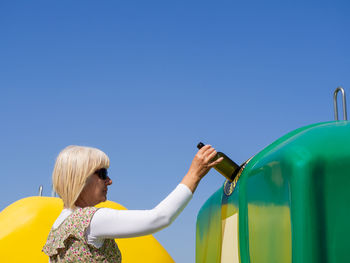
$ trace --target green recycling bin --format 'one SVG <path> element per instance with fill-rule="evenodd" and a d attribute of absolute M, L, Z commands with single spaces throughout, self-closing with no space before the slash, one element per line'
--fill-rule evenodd
<path fill-rule="evenodd" d="M 350 243 L 348 239 L 350 235 L 350 121 L 334 121 L 310 125 L 291 132 L 274 142 L 252 158 L 240 172 L 238 181 L 233 183 L 226 181 L 224 185 L 207 200 L 198 213 L 196 237 L 196 263 L 318 263 L 322 262 L 333 263 L 343 263 L 350 262 Z"/>

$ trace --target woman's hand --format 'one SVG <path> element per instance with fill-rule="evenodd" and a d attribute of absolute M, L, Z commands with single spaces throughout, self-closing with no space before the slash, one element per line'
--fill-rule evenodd
<path fill-rule="evenodd" d="M 193 160 L 188 172 L 183 179 L 181 183 L 182 183 L 188 186 L 194 194 L 195 190 L 200 181 L 209 171 L 212 167 L 219 163 L 223 160 L 223 157 L 220 158 L 216 160 L 213 160 L 217 153 L 214 148 L 209 145 L 205 145 L 198 151 Z"/>

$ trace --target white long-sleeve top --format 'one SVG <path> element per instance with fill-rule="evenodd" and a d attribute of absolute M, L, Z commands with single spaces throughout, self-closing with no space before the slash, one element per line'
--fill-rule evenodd
<path fill-rule="evenodd" d="M 185 184 L 179 184 L 167 197 L 154 208 L 150 210 L 118 210 L 107 208 L 101 208 L 96 211 L 92 218 L 86 233 L 87 242 L 92 245 L 98 248 L 103 245 L 104 239 L 109 238 L 124 238 L 141 236 L 154 233 L 170 225 L 181 212 L 192 198 L 192 192 Z M 53 229 L 55 229 L 74 211 L 70 209 L 63 209 L 53 225 Z"/>

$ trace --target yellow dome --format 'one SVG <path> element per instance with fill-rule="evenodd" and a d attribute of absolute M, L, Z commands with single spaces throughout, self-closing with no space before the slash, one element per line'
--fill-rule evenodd
<path fill-rule="evenodd" d="M 51 227 L 63 208 L 63 204 L 60 198 L 35 196 L 22 199 L 12 204 L 3 210 L 0 214 L 0 262 L 4 262 L 8 263 L 15 262 L 33 262 L 38 263 L 43 262 L 48 263 L 48 258 L 41 250 L 45 242 Z M 135 238 L 115 239 L 122 254 L 122 263 L 174 263 L 174 261 L 162 246 L 152 235 Z M 113 201 L 107 201 L 98 205 L 97 207 L 106 207 L 121 210 L 127 209 Z"/>

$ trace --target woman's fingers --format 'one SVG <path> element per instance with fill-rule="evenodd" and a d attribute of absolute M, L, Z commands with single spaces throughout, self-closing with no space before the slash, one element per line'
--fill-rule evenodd
<path fill-rule="evenodd" d="M 215 158 L 217 154 L 216 150 L 210 145 L 205 145 L 198 151 L 193 161 L 193 169 L 197 170 L 201 177 L 205 175 L 211 168 L 222 161 L 223 159 L 222 157 L 215 160 Z"/>
<path fill-rule="evenodd" d="M 202 150 L 203 148 L 203 151 L 198 151 L 198 157 L 202 160 L 202 164 L 207 167 L 213 167 L 208 165 L 212 163 L 211 162 L 217 154 L 216 150 L 210 145 L 206 145 L 199 150 Z"/>
<path fill-rule="evenodd" d="M 207 160 L 208 162 L 212 160 L 217 154 L 216 150 L 213 148 L 211 148 L 211 149 L 207 151 L 208 156 L 207 154 Z"/>
<path fill-rule="evenodd" d="M 204 155 L 211 147 L 212 149 L 211 145 L 206 145 L 202 147 L 198 152 L 199 155 Z"/>
<path fill-rule="evenodd" d="M 213 162 L 209 164 L 208 163 L 208 167 L 212 167 L 216 165 L 221 162 L 221 161 L 225 158 L 221 157 L 220 158 Z"/>

